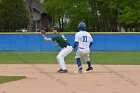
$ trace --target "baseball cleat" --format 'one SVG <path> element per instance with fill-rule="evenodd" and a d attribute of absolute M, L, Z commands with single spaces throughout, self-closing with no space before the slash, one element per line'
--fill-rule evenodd
<path fill-rule="evenodd" d="M 60 69 L 56 72 L 58 72 L 62 71 L 62 69 Z"/>
<path fill-rule="evenodd" d="M 85 70 L 87 71 L 93 70 L 93 67 L 90 67 Z"/>
<path fill-rule="evenodd" d="M 84 68 L 79 68 L 78 71 L 80 73 L 82 73 L 82 69 Z"/>
<path fill-rule="evenodd" d="M 56 72 L 61 73 L 67 73 L 69 71 L 60 69 Z"/>

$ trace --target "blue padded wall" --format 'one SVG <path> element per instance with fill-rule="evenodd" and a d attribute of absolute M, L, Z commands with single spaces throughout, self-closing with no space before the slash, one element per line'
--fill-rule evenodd
<path fill-rule="evenodd" d="M 57 43 L 53 42 L 46 42 L 42 37 L 40 34 L 0 34 L 0 51 L 55 51 L 60 50 L 60 48 L 56 48 L 52 47 Z M 93 50 L 96 51 L 135 51 L 140 50 L 140 34 L 92 34 L 92 35 L 94 39 L 94 43 L 92 47 L 91 48 L 92 52 Z M 71 44 L 72 46 L 74 43 L 74 34 L 65 34 L 65 36 L 69 41 Z M 53 36 L 50 34 L 46 36 L 49 37 Z"/>

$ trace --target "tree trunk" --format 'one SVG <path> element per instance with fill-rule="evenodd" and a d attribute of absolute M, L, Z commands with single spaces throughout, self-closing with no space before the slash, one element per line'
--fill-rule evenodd
<path fill-rule="evenodd" d="M 59 17 L 59 26 L 61 32 L 62 30 L 61 19 Z"/>
<path fill-rule="evenodd" d="M 64 31 L 64 28 L 63 17 L 61 21 L 63 22 L 61 22 L 62 26 L 62 31 Z"/>

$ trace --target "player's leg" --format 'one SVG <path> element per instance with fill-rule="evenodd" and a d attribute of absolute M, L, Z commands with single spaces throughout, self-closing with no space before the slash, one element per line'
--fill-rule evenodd
<path fill-rule="evenodd" d="M 60 60 L 59 62 L 60 59 L 58 55 L 60 54 L 58 54 L 56 58 L 60 69 L 59 68 L 58 72 L 62 70 L 62 66 L 60 64 Z"/>
<path fill-rule="evenodd" d="M 57 57 L 57 60 L 62 70 L 60 71 L 64 72 L 62 71 L 67 72 L 67 68 L 65 63 L 64 58 L 65 57 L 73 51 L 71 50 L 73 50 L 71 46 L 69 46 L 67 47 L 62 49 L 59 53 Z"/>
<path fill-rule="evenodd" d="M 85 54 L 84 58 L 87 63 L 88 67 L 86 70 L 86 71 L 93 70 L 93 69 L 89 55 L 90 54 L 86 55 Z"/>
<path fill-rule="evenodd" d="M 83 57 L 87 63 L 88 67 L 86 70 L 86 71 L 93 70 L 93 66 L 92 68 L 90 57 L 89 59 L 90 49 L 88 48 L 81 50 L 81 53 Z"/>
<path fill-rule="evenodd" d="M 82 66 L 81 61 L 80 57 L 81 59 L 80 50 L 77 50 L 75 58 L 76 60 L 77 66 L 78 64 L 78 70 L 80 74 L 82 71 Z"/>
<path fill-rule="evenodd" d="M 64 49 L 62 49 L 59 53 L 56 58 L 60 67 L 60 70 L 57 72 L 64 71 L 62 70 L 66 71 L 67 69 L 64 61 L 64 57 L 63 57 L 62 53 Z"/>
<path fill-rule="evenodd" d="M 73 50 L 72 46 L 66 46 L 68 47 L 64 48 L 63 49 L 60 53 L 61 56 L 62 54 L 63 58 L 70 54 Z"/>

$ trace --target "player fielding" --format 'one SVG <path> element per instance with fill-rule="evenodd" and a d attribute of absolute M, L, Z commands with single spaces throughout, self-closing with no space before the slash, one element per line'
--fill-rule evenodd
<path fill-rule="evenodd" d="M 59 44 L 55 45 L 55 47 L 60 46 L 62 48 L 60 52 L 58 54 L 56 58 L 60 68 L 58 71 L 60 73 L 67 73 L 68 72 L 67 69 L 64 59 L 67 55 L 71 53 L 73 49 L 69 42 L 68 41 L 65 37 L 66 36 L 62 35 L 59 31 L 59 28 L 55 27 L 53 28 L 52 29 L 52 34 L 53 32 L 54 36 L 50 38 L 45 37 L 45 36 L 43 33 L 42 35 L 46 41 L 55 41 Z"/>

